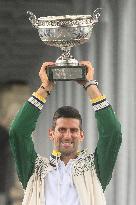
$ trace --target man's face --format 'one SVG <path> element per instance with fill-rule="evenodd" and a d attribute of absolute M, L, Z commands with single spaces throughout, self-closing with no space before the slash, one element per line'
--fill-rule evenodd
<path fill-rule="evenodd" d="M 78 147 L 80 143 L 84 138 L 84 136 L 83 132 L 80 128 L 80 122 L 78 119 L 72 118 L 63 118 L 63 117 L 56 120 L 56 125 L 54 130 L 52 129 L 49 130 L 49 136 L 51 140 L 52 140 L 54 144 L 54 148 L 59 151 L 60 151 L 62 155 L 74 155 L 77 153 Z"/>

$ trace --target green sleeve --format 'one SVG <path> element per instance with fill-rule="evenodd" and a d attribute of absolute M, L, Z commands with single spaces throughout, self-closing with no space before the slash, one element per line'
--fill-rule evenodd
<path fill-rule="evenodd" d="M 18 176 L 25 190 L 27 183 L 29 179 L 33 173 L 34 169 L 34 165 L 37 154 L 34 148 L 34 146 L 31 135 L 32 133 L 35 129 L 37 120 L 39 116 L 40 112 L 40 110 L 39 110 L 28 102 L 27 101 L 21 109 L 20 109 L 11 125 L 9 133 L 9 137 L 11 148 L 16 165 Z"/>
<path fill-rule="evenodd" d="M 121 127 L 119 122 L 116 117 L 115 113 L 113 111 L 111 106 L 110 106 L 106 108 L 98 111 L 95 114 L 95 116 L 97 120 L 97 125 L 99 133 L 99 138 L 96 149 L 95 150 L 94 160 L 96 169 L 97 175 L 101 183 L 104 192 L 106 188 L 106 187 L 110 181 L 111 177 L 112 177 L 112 173 L 117 157 L 118 153 L 122 140 Z"/>

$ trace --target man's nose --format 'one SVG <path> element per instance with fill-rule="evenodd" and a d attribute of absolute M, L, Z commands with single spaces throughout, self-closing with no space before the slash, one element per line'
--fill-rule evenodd
<path fill-rule="evenodd" d="M 70 136 L 71 138 L 71 130 L 69 129 L 67 129 L 64 136 L 69 138 Z"/>

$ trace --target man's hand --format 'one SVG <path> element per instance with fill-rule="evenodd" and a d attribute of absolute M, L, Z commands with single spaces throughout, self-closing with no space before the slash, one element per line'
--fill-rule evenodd
<path fill-rule="evenodd" d="M 84 85 L 86 82 L 87 81 L 92 80 L 93 80 L 94 72 L 94 67 L 93 69 L 92 65 L 90 61 L 80 61 L 80 65 L 85 65 L 87 67 L 86 81 L 81 81 L 77 81 L 79 84 Z"/>
<path fill-rule="evenodd" d="M 49 65 L 53 65 L 55 63 L 51 62 L 45 62 L 41 67 L 39 72 L 39 76 L 41 81 L 41 85 L 40 87 L 36 92 L 36 93 L 45 98 L 47 98 L 48 94 L 48 91 L 51 92 L 54 86 L 54 84 L 51 80 L 50 82 L 46 73 L 47 66 Z"/>
<path fill-rule="evenodd" d="M 81 85 L 85 85 L 85 84 L 87 81 L 94 80 L 94 67 L 93 69 L 92 65 L 90 61 L 80 61 L 80 65 L 86 65 L 87 67 L 86 81 L 76 81 Z M 92 99 L 96 98 L 102 95 L 100 91 L 99 90 L 96 85 L 92 85 L 88 87 L 86 91 L 87 91 L 88 96 Z"/>
<path fill-rule="evenodd" d="M 39 78 L 40 76 L 42 86 L 46 89 L 45 90 L 50 92 L 53 88 L 54 87 L 54 83 L 53 82 L 48 80 L 48 75 L 47 77 L 46 70 L 48 65 L 52 65 L 55 63 L 51 62 L 47 62 L 43 63 L 43 64 L 39 72 Z"/>

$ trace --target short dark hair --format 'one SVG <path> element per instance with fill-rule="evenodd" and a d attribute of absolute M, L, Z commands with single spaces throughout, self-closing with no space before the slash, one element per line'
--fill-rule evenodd
<path fill-rule="evenodd" d="M 62 117 L 67 118 L 71 118 L 78 119 L 80 122 L 80 128 L 82 131 L 82 118 L 78 110 L 71 106 L 63 106 L 59 108 L 58 108 L 54 114 L 52 122 L 52 126 L 53 130 L 55 128 L 57 119 L 61 118 Z"/>

